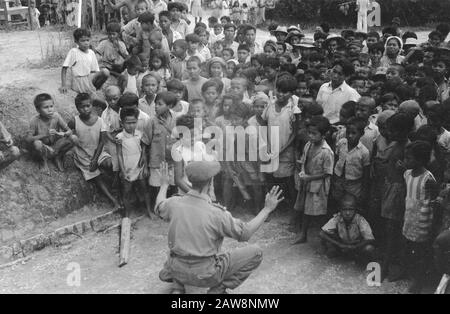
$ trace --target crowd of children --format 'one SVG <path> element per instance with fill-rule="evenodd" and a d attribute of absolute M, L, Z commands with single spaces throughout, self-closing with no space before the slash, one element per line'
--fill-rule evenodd
<path fill-rule="evenodd" d="M 75 105 L 79 114 L 67 123 L 55 112 L 52 98 L 47 93 L 36 96 L 34 103 L 38 114 L 31 122 L 27 140 L 33 153 L 46 163 L 53 158 L 61 171 L 63 155 L 73 147 L 75 163 L 87 181 L 93 180 L 117 208 L 124 206 L 127 215 L 131 211 L 133 199 L 129 197 L 134 188 L 140 189 L 137 199 L 143 202 L 151 218 L 161 176 L 160 163 L 169 162 L 172 192 L 186 193 L 190 187 L 183 169 L 196 153 L 207 155 L 205 146 L 212 136 L 194 136 L 187 146 L 173 147 L 180 140 L 172 135 L 174 127 L 183 126 L 194 132 L 196 117 L 202 120 L 204 126 L 217 126 L 225 131 L 227 126 L 265 126 L 278 132 L 278 147 L 273 147 L 270 134 L 253 133 L 248 136 L 258 138 L 259 159 L 255 161 L 221 161 L 222 171 L 211 188 L 211 197 L 231 210 L 240 198 L 253 210 L 261 209 L 262 194 L 271 186 L 279 184 L 285 192 L 285 207 L 293 209 L 293 223 L 299 233 L 294 243 L 305 243 L 315 220 L 324 223 L 320 235 L 328 254 L 354 253 L 368 261 L 381 261 L 383 279 L 397 280 L 408 272 L 412 279 L 411 291 L 419 292 L 432 265 L 433 249 L 441 272 L 447 272 L 449 235 L 444 213 L 449 196 L 450 126 L 450 106 L 448 78 L 450 74 L 450 49 L 445 40 L 450 30 L 450 25 L 443 24 L 430 34 L 427 42 L 419 43 L 414 32 L 400 33 L 398 22 L 378 32 L 363 33 L 345 29 L 341 34 L 330 33 L 330 27 L 324 22 L 310 38 L 297 27 L 271 26 L 271 38 L 262 42 L 256 40 L 256 28 L 235 16 L 235 6 L 230 6 L 231 16 L 210 17 L 207 25 L 199 21 L 191 34 L 182 15 L 185 8 L 181 3 L 172 2 L 155 16 L 145 0 L 138 0 L 135 5 L 135 18 L 127 23 L 111 20 L 107 27 L 108 37 L 92 48 L 89 31 L 79 28 L 73 33 L 77 47 L 70 51 L 63 65 L 61 91 L 76 91 Z M 18 151 L 7 131 L 0 124 L 0 163 L 2 167 L 18 157 Z M 120 180 L 120 193 L 114 196 L 101 173 L 109 173 Z M 94 111 L 95 105 L 104 109 L 100 118 Z M 188 150 L 189 144 L 194 144 L 195 151 Z M 104 97 L 98 91 L 103 87 Z"/>

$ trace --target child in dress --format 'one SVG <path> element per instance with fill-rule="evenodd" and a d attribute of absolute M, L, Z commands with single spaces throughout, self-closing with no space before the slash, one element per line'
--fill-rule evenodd
<path fill-rule="evenodd" d="M 299 236 L 295 239 L 294 243 L 305 243 L 307 240 L 307 232 L 309 228 L 312 217 L 323 216 L 327 214 L 327 207 L 328 195 L 330 188 L 330 181 L 333 173 L 334 157 L 333 152 L 326 142 L 325 139 L 330 128 L 330 124 L 328 118 L 317 116 L 312 118 L 308 126 L 309 140 L 304 149 L 303 155 L 300 161 L 302 169 L 299 175 L 305 191 L 303 217 Z"/>
<path fill-rule="evenodd" d="M 157 218 L 153 213 L 151 208 L 150 195 L 147 187 L 146 180 L 148 176 L 148 170 L 146 156 L 146 146 L 142 141 L 143 133 L 136 129 L 137 122 L 139 111 L 135 109 L 123 109 L 120 113 L 123 129 L 116 137 L 118 141 L 116 145 L 120 169 L 121 181 L 121 192 L 123 199 L 125 210 L 125 217 L 129 217 L 132 207 L 130 196 L 135 186 L 140 190 L 140 194 L 144 196 L 145 204 L 148 214 L 151 219 Z"/>
<path fill-rule="evenodd" d="M 231 18 L 233 22 L 235 25 L 239 25 L 241 21 L 241 9 L 239 3 L 239 1 L 235 1 L 231 10 Z"/>
<path fill-rule="evenodd" d="M 105 141 L 106 126 L 104 124 L 103 120 L 94 113 L 91 99 L 89 94 L 85 93 L 81 93 L 76 96 L 75 100 L 75 104 L 79 114 L 69 121 L 68 125 L 73 132 L 71 139 L 74 145 L 74 162 L 76 167 L 80 169 L 85 180 L 89 181 L 93 180 L 100 189 L 114 205 L 114 209 L 119 209 L 120 205 L 116 198 L 111 194 L 102 177 L 99 168 L 108 169 L 112 169 L 111 157 L 103 150 Z"/>
<path fill-rule="evenodd" d="M 203 13 L 201 0 L 192 0 L 191 5 L 191 13 L 195 20 L 195 24 L 200 23 L 202 20 Z"/>

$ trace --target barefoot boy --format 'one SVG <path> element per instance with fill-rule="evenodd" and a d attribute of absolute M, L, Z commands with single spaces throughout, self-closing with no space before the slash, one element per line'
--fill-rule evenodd
<path fill-rule="evenodd" d="M 130 194 L 136 184 L 140 191 L 144 196 L 145 204 L 148 213 L 151 218 L 157 218 L 153 214 L 151 207 L 150 196 L 149 191 L 147 187 L 145 178 L 148 177 L 148 172 L 146 156 L 146 146 L 142 141 L 143 133 L 136 129 L 139 114 L 139 110 L 135 108 L 122 109 L 120 113 L 123 129 L 116 137 L 118 141 L 116 144 L 121 176 L 121 192 L 123 199 L 125 209 L 126 217 L 129 217 L 132 205 L 130 199 Z"/>
<path fill-rule="evenodd" d="M 40 159 L 43 161 L 44 171 L 49 172 L 48 163 L 48 159 L 54 159 L 55 162 L 59 171 L 63 171 L 63 156 L 74 146 L 68 138 L 72 133 L 63 118 L 55 111 L 53 98 L 48 94 L 43 93 L 36 96 L 34 100 L 34 104 L 38 114 L 30 121 L 30 126 L 26 140 L 30 144 L 32 152 Z"/>
<path fill-rule="evenodd" d="M 69 88 L 78 93 L 83 93 L 94 94 L 105 83 L 109 76 L 110 72 L 106 69 L 100 70 L 96 56 L 93 50 L 90 49 L 91 32 L 87 30 L 78 28 L 73 32 L 74 40 L 78 47 L 70 50 L 64 62 L 62 69 L 61 78 L 62 84 L 60 89 L 61 93 L 66 93 Z M 68 69 L 71 69 L 71 85 L 68 87 L 67 80 L 67 73 Z"/>
<path fill-rule="evenodd" d="M 356 205 L 357 201 L 355 197 L 351 194 L 347 194 L 342 198 L 340 212 L 337 214 L 324 225 L 320 234 L 322 240 L 327 249 L 327 253 L 329 256 L 336 255 L 339 251 L 343 253 L 349 253 L 365 259 L 369 261 L 373 260 L 375 248 L 372 244 L 375 240 L 370 226 L 363 216 L 358 214 Z"/>
<path fill-rule="evenodd" d="M 117 209 L 120 207 L 119 203 L 116 199 L 110 192 L 101 176 L 100 168 L 111 168 L 111 157 L 103 151 L 105 140 L 106 127 L 102 119 L 94 113 L 92 103 L 89 94 L 84 93 L 76 95 L 75 104 L 79 114 L 72 119 L 68 124 L 75 134 L 71 138 L 75 146 L 74 163 L 81 171 L 85 180 L 88 181 L 93 180 L 104 194 L 114 204 L 114 208 Z"/>

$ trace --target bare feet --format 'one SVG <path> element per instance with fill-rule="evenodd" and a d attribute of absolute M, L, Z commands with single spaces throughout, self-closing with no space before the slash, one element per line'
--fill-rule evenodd
<path fill-rule="evenodd" d="M 64 168 L 63 159 L 61 157 L 57 157 L 56 156 L 55 161 L 57 168 L 60 172 L 64 172 L 65 169 Z"/>
<path fill-rule="evenodd" d="M 157 216 L 154 212 L 153 210 L 148 209 L 147 211 L 148 215 L 151 220 L 157 220 L 158 217 Z"/>
<path fill-rule="evenodd" d="M 44 160 L 41 167 L 42 171 L 47 175 L 50 175 L 50 169 L 48 163 L 48 161 L 44 159 Z"/>
<path fill-rule="evenodd" d="M 294 240 L 292 243 L 293 245 L 305 243 L 307 242 L 307 238 L 306 234 L 302 233 L 300 233 Z"/>

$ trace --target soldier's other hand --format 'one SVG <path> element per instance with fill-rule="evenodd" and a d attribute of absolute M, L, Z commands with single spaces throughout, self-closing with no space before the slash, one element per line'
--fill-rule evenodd
<path fill-rule="evenodd" d="M 168 163 L 166 162 L 162 162 L 160 166 L 160 174 L 161 172 L 160 178 L 160 182 L 161 186 L 168 186 L 169 184 L 169 176 Z"/>
<path fill-rule="evenodd" d="M 271 213 L 273 211 L 274 211 L 280 202 L 284 200 L 284 197 L 280 197 L 283 192 L 283 190 L 278 186 L 274 186 L 269 193 L 267 193 L 265 200 L 265 208 L 269 209 Z"/>

